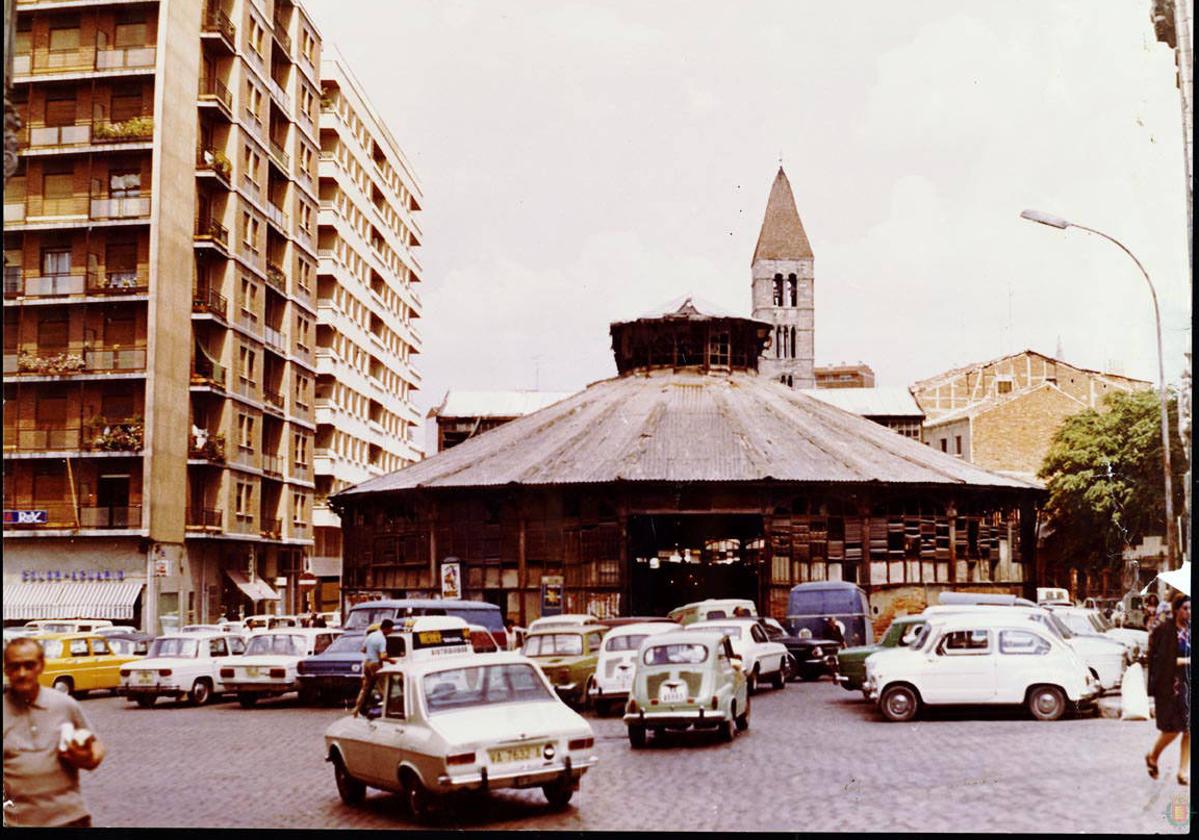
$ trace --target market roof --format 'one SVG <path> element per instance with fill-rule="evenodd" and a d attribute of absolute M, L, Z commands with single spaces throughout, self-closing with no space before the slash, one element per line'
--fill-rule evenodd
<path fill-rule="evenodd" d="M 440 404 L 429 411 L 427 417 L 519 417 L 539 410 L 570 396 L 575 392 L 524 390 L 499 390 L 479 391 L 449 390 Z"/>
<path fill-rule="evenodd" d="M 867 388 L 824 388 L 804 389 L 800 392 L 846 411 L 866 417 L 897 416 L 923 417 L 924 413 L 908 390 L 903 387 L 890 386 Z"/>
<path fill-rule="evenodd" d="M 884 483 L 1031 489 L 1033 485 L 990 472 L 902 436 L 882 426 L 751 372 L 734 371 L 718 376 L 691 369 L 658 369 L 642 374 L 603 380 L 547 408 L 517 419 L 396 472 L 367 481 L 337 495 L 342 499 L 360 494 L 412 489 L 520 485 L 536 486 L 625 481 L 718 482 L 771 480 L 814 483 Z"/>
<path fill-rule="evenodd" d="M 753 262 L 760 260 L 793 260 L 813 257 L 812 249 L 799 216 L 791 187 L 782 167 L 780 166 L 770 192 L 763 222 L 753 257 Z"/>

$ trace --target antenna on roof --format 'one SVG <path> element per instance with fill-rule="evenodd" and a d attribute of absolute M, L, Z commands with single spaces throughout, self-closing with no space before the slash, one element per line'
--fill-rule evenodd
<path fill-rule="evenodd" d="M 780 167 L 783 165 L 783 153 L 780 149 L 779 157 L 778 159 Z"/>

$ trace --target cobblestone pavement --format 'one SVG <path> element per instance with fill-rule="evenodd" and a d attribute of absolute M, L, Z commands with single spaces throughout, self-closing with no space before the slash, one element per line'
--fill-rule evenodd
<path fill-rule="evenodd" d="M 1177 741 L 1163 759 L 1161 781 L 1148 779 L 1142 758 L 1156 734 L 1153 724 L 1089 717 L 1046 723 L 1033 721 L 1018 711 L 941 711 L 907 725 L 884 722 L 861 698 L 826 681 L 761 692 L 753 700 L 750 730 L 724 745 L 708 734 L 681 735 L 632 753 L 620 718 L 593 719 L 600 764 L 586 775 L 569 808 L 552 813 L 538 791 L 503 791 L 463 802 L 433 824 L 442 828 L 603 830 L 953 831 L 1182 833 L 1168 818 L 1177 796 L 1189 815 L 1189 790 L 1176 785 Z M 84 792 L 98 826 L 183 827 L 412 828 L 398 797 L 372 790 L 363 804 L 351 809 L 338 799 L 330 766 L 323 759 L 323 731 L 343 710 L 304 707 L 285 697 L 245 711 L 229 701 L 197 709 L 164 701 L 145 711 L 119 698 L 99 697 L 82 701 L 84 711 L 108 747 L 109 755 L 98 772 L 84 774 Z"/>

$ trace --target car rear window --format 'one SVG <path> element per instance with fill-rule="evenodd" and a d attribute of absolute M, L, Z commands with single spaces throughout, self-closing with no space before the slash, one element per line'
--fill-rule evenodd
<path fill-rule="evenodd" d="M 527 656 L 572 655 L 579 655 L 583 653 L 583 643 L 581 634 L 554 633 L 556 634 L 541 634 L 529 636 L 526 640 L 523 654 Z"/>
<path fill-rule="evenodd" d="M 634 651 L 638 649 L 643 641 L 648 638 L 648 634 L 630 634 L 626 635 L 610 636 L 604 644 L 604 650 L 608 652 L 616 652 L 633 650 Z"/>
<path fill-rule="evenodd" d="M 198 639 L 166 638 L 160 638 L 153 641 L 149 654 L 153 658 L 193 658 L 197 656 L 198 648 Z"/>
<path fill-rule="evenodd" d="M 470 707 L 500 703 L 545 701 L 553 698 L 531 665 L 519 663 L 466 667 L 426 674 L 421 681 L 426 704 L 430 715 Z"/>
<path fill-rule="evenodd" d="M 357 652 L 361 653 L 364 642 L 364 636 L 360 635 L 343 635 L 336 638 L 324 652 L 328 653 Z"/>
<path fill-rule="evenodd" d="M 306 655 L 306 647 L 304 639 L 300 635 L 280 634 L 271 634 L 253 637 L 247 645 L 246 655 L 275 655 L 302 656 Z"/>
<path fill-rule="evenodd" d="M 696 664 L 705 661 L 708 655 L 708 650 L 706 646 L 698 644 L 677 643 L 651 646 L 644 652 L 643 659 L 645 665 L 684 664 Z"/>

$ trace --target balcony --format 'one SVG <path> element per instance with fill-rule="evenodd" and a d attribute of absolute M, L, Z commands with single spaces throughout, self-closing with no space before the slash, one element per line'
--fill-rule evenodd
<path fill-rule="evenodd" d="M 95 59 L 95 70 L 134 69 L 146 69 L 153 70 L 156 62 L 156 48 L 151 46 L 119 49 L 97 49 Z"/>
<path fill-rule="evenodd" d="M 52 51 L 46 48 L 35 49 L 31 52 L 13 54 L 13 76 L 61 74 L 113 70 L 154 70 L 156 61 L 156 47 L 149 46 L 113 49 L 102 49 L 90 46 L 64 51 Z"/>
<path fill-rule="evenodd" d="M 228 232 L 226 228 L 214 219 L 197 219 L 194 238 L 197 243 L 209 243 L 217 245 L 223 250 L 228 251 Z"/>
<path fill-rule="evenodd" d="M 56 297 L 80 295 L 129 294 L 144 294 L 148 289 L 148 279 L 145 269 L 106 271 L 81 271 L 46 275 L 22 273 L 18 267 L 10 266 L 5 269 L 5 297 Z"/>
<path fill-rule="evenodd" d="M 209 77 L 201 77 L 199 82 L 198 101 L 200 105 L 213 104 L 231 121 L 233 117 L 233 102 L 231 93 L 223 82 L 217 79 Z"/>
<path fill-rule="evenodd" d="M 218 363 L 210 361 L 201 354 L 197 353 L 193 367 L 191 378 L 192 385 L 213 387 L 222 390 L 226 387 L 228 378 L 228 370 Z"/>
<path fill-rule="evenodd" d="M 286 345 L 282 333 L 277 329 L 269 326 L 265 326 L 263 332 L 264 344 L 281 355 L 286 355 Z"/>
<path fill-rule="evenodd" d="M 267 283 L 282 294 L 286 295 L 286 275 L 282 266 L 275 262 L 267 260 L 266 269 Z"/>
<path fill-rule="evenodd" d="M 265 406 L 269 409 L 273 409 L 282 414 L 285 410 L 285 404 L 283 396 L 279 392 L 265 389 L 263 391 L 263 398 Z"/>
<path fill-rule="evenodd" d="M 31 148 L 35 149 L 61 147 L 84 146 L 90 144 L 92 127 L 90 122 L 59 126 L 29 125 L 26 132 L 22 132 L 24 142 L 19 145 L 23 148 Z"/>
<path fill-rule="evenodd" d="M 18 353 L 5 353 L 4 358 L 4 371 L 5 375 L 24 374 L 39 376 L 70 376 L 78 374 L 138 372 L 146 369 L 146 348 L 120 348 L 115 346 L 109 349 L 84 349 L 81 354 L 70 352 L 46 353 L 23 350 Z"/>
<path fill-rule="evenodd" d="M 299 480 L 312 481 L 312 469 L 311 465 L 299 462 L 295 462 L 292 466 L 292 477 Z"/>
<path fill-rule="evenodd" d="M 236 28 L 225 12 L 218 8 L 205 7 L 201 29 L 202 35 L 214 35 L 219 36 L 219 41 L 227 50 L 231 54 L 236 51 Z"/>
<path fill-rule="evenodd" d="M 201 435 L 192 435 L 189 440 L 189 447 L 188 458 L 192 460 L 204 460 L 212 463 L 221 464 L 225 463 L 225 438 L 223 434 L 212 434 L 205 432 Z"/>
<path fill-rule="evenodd" d="M 24 285 L 21 270 L 19 266 L 10 266 L 6 265 L 4 268 L 4 295 L 6 298 L 19 296 L 23 293 Z"/>
<path fill-rule="evenodd" d="M 272 138 L 268 140 L 268 146 L 270 154 L 270 158 L 279 165 L 285 175 L 290 175 L 290 157 L 281 144 Z"/>
<path fill-rule="evenodd" d="M 267 76 L 266 81 L 269 92 L 278 106 L 286 113 L 291 114 L 291 101 L 289 96 L 283 88 L 281 84 L 271 76 Z"/>
<path fill-rule="evenodd" d="M 275 17 L 272 33 L 276 40 L 282 48 L 284 53 L 290 57 L 292 45 L 292 42 L 287 30 L 289 26 L 278 17 Z"/>
<path fill-rule="evenodd" d="M 154 131 L 154 119 L 149 114 L 130 118 L 120 122 L 100 121 L 93 122 L 92 133 L 94 141 L 108 143 L 137 142 L 144 142 L 152 139 Z"/>
<path fill-rule="evenodd" d="M 276 226 L 280 233 L 286 237 L 290 235 L 290 216 L 274 203 L 268 199 L 265 205 L 265 214 L 268 220 Z"/>
<path fill-rule="evenodd" d="M 197 159 L 196 164 L 198 170 L 213 172 L 226 187 L 231 187 L 232 164 L 221 150 L 209 147 L 202 147 L 197 150 Z"/>
<path fill-rule="evenodd" d="M 222 530 L 223 511 L 213 509 L 188 507 L 186 513 L 186 525 L 187 529 L 208 530 Z"/>
<path fill-rule="evenodd" d="M 26 452 L 63 451 L 116 452 L 138 453 L 143 449 L 144 435 L 144 426 L 140 418 L 131 418 L 125 421 L 111 423 L 98 416 L 91 423 L 76 427 L 37 426 L 22 428 L 5 428 L 4 433 L 4 451 Z"/>
<path fill-rule="evenodd" d="M 196 290 L 193 296 L 193 312 L 211 314 L 223 320 L 227 318 L 227 300 L 221 295 L 211 288 L 201 288 Z"/>
<path fill-rule="evenodd" d="M 107 349 L 85 349 L 83 356 L 84 360 L 84 372 L 137 372 L 146 370 L 146 348 L 121 348 L 115 347 Z"/>
<path fill-rule="evenodd" d="M 5 509 L 37 510 L 46 512 L 46 521 L 41 523 L 5 523 L 5 530 L 94 529 L 140 529 L 142 525 L 142 506 L 77 506 L 70 500 L 36 501 L 20 501 L 14 502 L 5 500 Z"/>
<path fill-rule="evenodd" d="M 139 219 L 149 217 L 151 208 L 151 199 L 149 193 L 139 194 L 135 196 L 92 196 L 90 203 L 90 218 L 94 220 Z"/>
<path fill-rule="evenodd" d="M 278 518 L 269 519 L 263 518 L 260 534 L 263 538 L 278 540 L 282 538 L 282 519 Z"/>
<path fill-rule="evenodd" d="M 283 466 L 284 460 L 281 456 L 275 455 L 264 455 L 262 463 L 263 472 L 268 475 L 281 478 L 283 474 Z"/>

